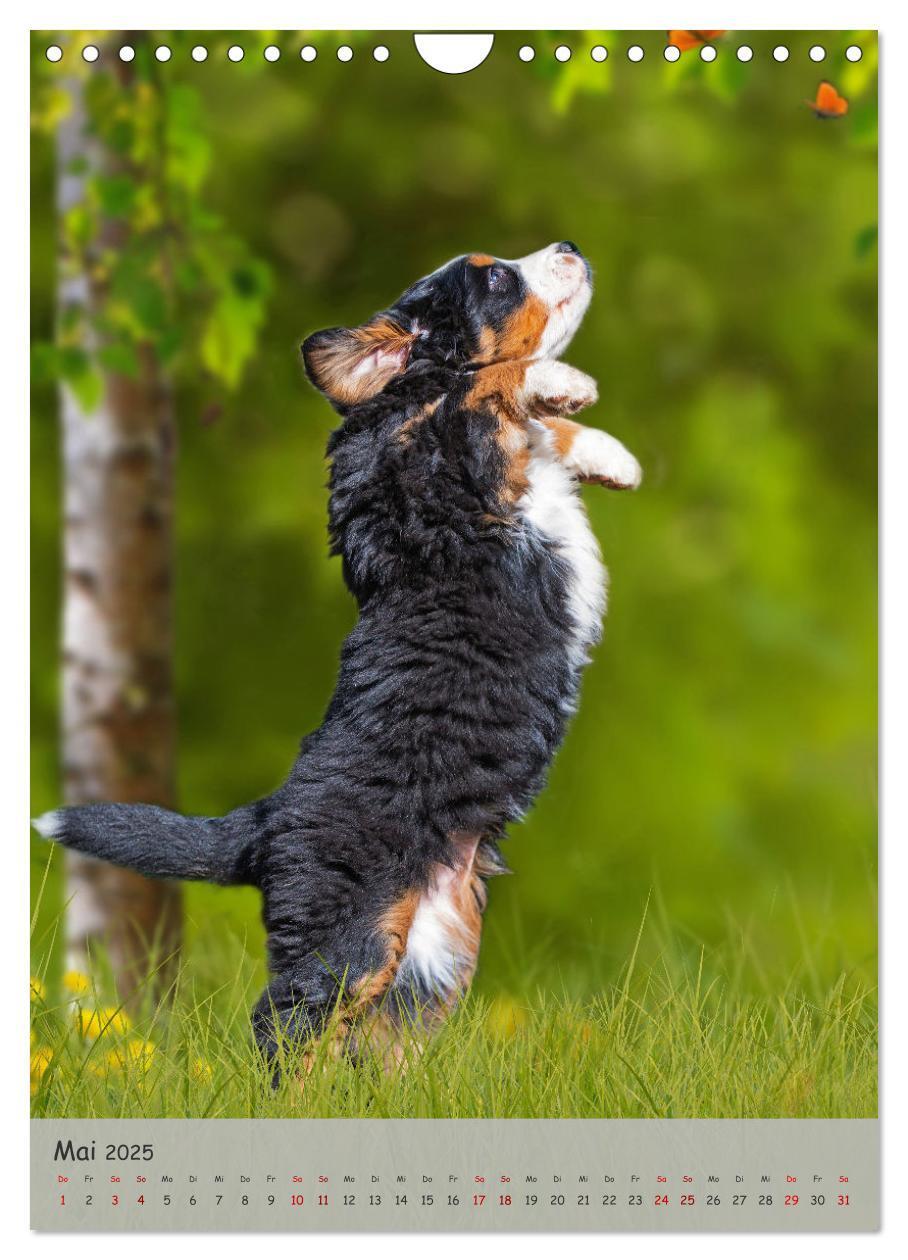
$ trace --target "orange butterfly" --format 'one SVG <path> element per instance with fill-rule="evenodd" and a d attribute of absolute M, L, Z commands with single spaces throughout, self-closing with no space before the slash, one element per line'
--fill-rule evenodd
<path fill-rule="evenodd" d="M 848 101 L 838 93 L 834 86 L 827 81 L 822 81 L 818 88 L 815 100 L 806 102 L 820 120 L 840 117 L 847 113 L 849 106 Z"/>
<path fill-rule="evenodd" d="M 702 46 L 725 34 L 725 30 L 700 31 L 678 30 L 669 30 L 668 35 L 668 44 L 677 47 L 681 52 Z"/>

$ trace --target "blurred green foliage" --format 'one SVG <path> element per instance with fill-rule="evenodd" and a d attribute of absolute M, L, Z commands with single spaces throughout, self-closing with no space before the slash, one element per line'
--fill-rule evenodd
<path fill-rule="evenodd" d="M 116 61 L 116 41 L 101 41 L 104 57 L 98 70 L 84 63 L 62 76 L 52 68 L 35 79 L 33 125 L 51 133 L 72 108 L 84 116 L 82 152 L 57 160 L 61 175 L 81 179 L 81 195 L 58 205 L 58 269 L 62 278 L 87 278 L 94 296 L 90 312 L 84 301 L 61 306 L 53 340 L 35 340 L 32 371 L 36 379 L 65 380 L 86 412 L 96 407 L 104 390 L 102 369 L 134 376 L 140 373 L 140 348 L 152 352 L 161 368 L 171 376 L 203 370 L 230 389 L 238 384 L 264 318 L 270 272 L 200 199 L 213 155 L 200 117 L 201 97 L 195 86 L 165 79 L 149 39 L 141 39 L 130 62 Z M 69 96 L 78 82 L 81 99 L 76 107 Z"/>
<path fill-rule="evenodd" d="M 153 69 L 180 135 L 181 222 L 193 215 L 248 259 L 258 315 L 244 321 L 234 308 L 249 298 L 235 266 L 188 251 L 177 304 L 196 330 L 182 339 L 176 575 L 181 806 L 211 814 L 270 790 L 290 766 L 299 736 L 319 724 L 354 608 L 326 546 L 325 442 L 334 416 L 302 379 L 296 346 L 310 330 L 364 318 L 453 254 L 476 249 L 514 257 L 561 238 L 577 239 L 596 269 L 596 297 L 567 358 L 598 379 L 602 404 L 586 418 L 621 437 L 642 460 L 647 479 L 634 497 L 583 491 L 613 579 L 606 636 L 585 679 L 581 708 L 538 806 L 505 847 L 516 875 L 493 883 L 478 984 L 489 994 L 546 986 L 588 997 L 612 982 L 632 946 L 650 888 L 691 949 L 739 940 L 743 962 L 736 983 L 760 988 L 809 964 L 820 988 L 842 973 L 875 978 L 877 299 L 876 260 L 876 40 L 867 32 L 761 32 L 726 36 L 712 65 L 687 52 L 675 66 L 662 61 L 663 33 L 502 33 L 486 63 L 465 76 L 442 76 L 422 64 L 407 34 L 294 36 L 246 32 L 165 34 L 175 57 Z M 60 474 L 54 388 L 46 366 L 36 374 L 33 401 L 33 796 L 36 811 L 59 802 L 56 742 Z M 36 122 L 33 169 L 33 337 L 51 345 L 57 241 L 83 229 L 54 221 L 52 130 L 67 102 L 59 87 L 81 41 L 62 36 L 63 68 L 45 65 L 43 35 L 34 36 Z M 262 953 L 255 893 L 191 887 L 188 929 L 219 915 Z M 167 334 L 172 318 L 129 293 L 124 318 L 135 335 Z M 852 101 L 845 119 L 820 122 L 806 105 L 827 77 Z M 94 190 L 106 210 L 138 214 L 145 190 L 120 181 Z M 58 861 L 40 912 L 51 921 L 61 905 Z M 597 42 L 611 49 L 606 63 L 593 63 L 586 50 Z M 261 48 L 280 42 L 281 61 L 266 65 Z M 560 42 L 576 50 L 563 67 L 551 55 Z M 307 40 L 321 51 L 310 65 L 296 54 Z M 368 55 L 374 41 L 392 50 L 385 65 Z M 347 66 L 333 56 L 340 41 L 356 50 Z M 815 42 L 829 50 L 821 67 L 806 57 Z M 188 59 L 195 42 L 211 49 L 203 65 Z M 631 42 L 647 51 L 640 65 L 623 56 Z M 845 45 L 864 46 L 862 62 L 846 63 Z M 733 56 L 740 41 L 756 50 L 746 65 Z M 239 65 L 225 58 L 230 43 L 247 48 Z M 769 54 L 782 41 L 792 50 L 784 65 Z M 520 63 L 517 48 L 534 44 L 536 61 Z M 47 849 L 35 845 L 39 884 Z"/>

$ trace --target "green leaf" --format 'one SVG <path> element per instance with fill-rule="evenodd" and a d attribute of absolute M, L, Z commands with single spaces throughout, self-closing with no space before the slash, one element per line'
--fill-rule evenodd
<path fill-rule="evenodd" d="M 167 367 L 176 356 L 184 347 L 186 336 L 185 329 L 179 321 L 171 321 L 167 328 L 160 334 L 155 344 L 158 356 L 162 366 Z"/>
<path fill-rule="evenodd" d="M 115 152 L 121 154 L 129 154 L 132 149 L 135 130 L 130 120 L 119 118 L 107 129 L 106 138 L 109 147 Z"/>
<path fill-rule="evenodd" d="M 86 205 L 80 202 L 69 209 L 62 218 L 62 228 L 64 240 L 69 248 L 76 252 L 81 252 L 93 239 L 95 232 L 95 222 L 94 217 Z"/>
<path fill-rule="evenodd" d="M 112 372 L 133 378 L 138 375 L 140 366 L 135 347 L 125 341 L 109 343 L 100 350 L 97 357 L 100 365 Z"/>
<path fill-rule="evenodd" d="M 98 406 L 103 396 L 103 382 L 84 351 L 77 347 L 61 347 L 58 356 L 59 374 L 69 387 L 84 413 L 89 413 Z"/>
<path fill-rule="evenodd" d="M 248 299 L 228 289 L 216 303 L 205 326 L 200 347 L 203 362 L 209 371 L 229 388 L 235 388 L 239 382 L 244 366 L 254 350 L 257 331 L 264 318 L 264 302 L 260 299 Z"/>
<path fill-rule="evenodd" d="M 135 285 L 133 296 L 134 309 L 142 324 L 150 331 L 160 331 L 167 325 L 167 303 L 166 296 L 161 286 L 149 277 L 145 277 Z"/>
<path fill-rule="evenodd" d="M 247 300 L 251 300 L 261 297 L 264 293 L 267 281 L 267 273 L 264 268 L 251 262 L 233 269 L 230 276 L 231 284 L 237 296 Z"/>
<path fill-rule="evenodd" d="M 732 99 L 740 93 L 748 79 L 750 72 L 750 63 L 740 61 L 736 56 L 732 55 L 732 50 L 728 48 L 723 50 L 713 64 L 716 69 L 715 77 L 710 81 L 720 94 L 726 99 Z"/>
<path fill-rule="evenodd" d="M 127 306 L 139 331 L 153 336 L 163 331 L 168 325 L 168 300 L 162 285 L 148 273 L 149 261 L 136 254 L 126 253 L 119 258 L 112 280 L 112 295 Z"/>
<path fill-rule="evenodd" d="M 89 366 L 88 354 L 80 347 L 71 345 L 57 346 L 57 370 L 60 376 L 68 380 L 72 379 L 88 370 Z"/>
<path fill-rule="evenodd" d="M 858 258 L 863 258 L 873 249 L 877 242 L 878 238 L 878 228 L 877 224 L 871 224 L 859 231 L 855 239 L 855 253 Z"/>
<path fill-rule="evenodd" d="M 137 190 L 133 180 L 123 174 L 114 176 L 98 176 L 91 183 L 97 195 L 102 212 L 109 217 L 120 218 L 128 217 L 134 206 Z"/>
<path fill-rule="evenodd" d="M 100 403 L 103 396 L 103 383 L 98 373 L 89 369 L 87 372 L 69 381 L 68 383 L 83 412 L 88 414 L 95 410 Z"/>
<path fill-rule="evenodd" d="M 166 116 L 165 131 L 166 165 L 168 181 L 190 193 L 197 193 L 209 169 L 211 150 L 200 121 L 199 95 L 194 89 L 181 85 L 171 85 L 166 96 Z"/>

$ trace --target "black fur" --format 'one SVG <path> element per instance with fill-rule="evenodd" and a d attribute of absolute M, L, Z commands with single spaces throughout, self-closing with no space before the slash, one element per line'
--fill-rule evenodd
<path fill-rule="evenodd" d="M 253 884 L 261 889 L 272 979 L 252 1018 L 264 1052 L 274 1054 L 277 1022 L 295 1037 L 316 1032 L 342 991 L 383 966 L 388 949 L 380 917 L 411 890 L 425 889 L 436 864 L 455 864 L 452 834 L 478 834 L 486 872 L 500 865 L 496 849 L 508 823 L 520 817 L 539 792 L 575 701 L 578 677 L 562 562 L 548 542 L 518 519 L 503 502 L 506 468 L 495 415 L 465 405 L 479 334 L 523 299 L 519 274 L 492 283 L 460 260 L 409 290 L 390 312 L 395 321 L 416 335 L 404 372 L 360 405 L 339 407 L 343 420 L 330 438 L 330 534 L 361 615 L 342 649 L 336 689 L 320 728 L 305 739 L 289 778 L 273 795 L 218 819 L 186 818 L 149 806 L 100 805 L 59 810 L 54 839 L 153 876 Z M 334 331 L 307 340 L 303 354 L 308 361 Z"/>

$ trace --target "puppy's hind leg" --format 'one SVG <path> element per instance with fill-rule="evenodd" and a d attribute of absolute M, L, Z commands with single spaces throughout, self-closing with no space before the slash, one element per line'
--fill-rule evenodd
<path fill-rule="evenodd" d="M 252 1022 L 255 1039 L 266 1062 L 272 1067 L 274 1085 L 280 1080 L 282 1060 L 289 1057 L 296 1061 L 307 1076 L 324 1053 L 332 1059 L 347 1054 L 356 1057 L 356 1032 L 379 1012 L 384 1011 L 384 1001 L 398 971 L 419 898 L 417 890 L 407 890 L 355 925 L 348 922 L 339 939 L 324 939 L 321 950 L 310 950 L 273 979 L 253 1010 Z"/>
<path fill-rule="evenodd" d="M 333 1050 L 342 1048 L 346 1033 L 343 1015 L 338 1008 L 344 984 L 313 960 L 314 965 L 275 977 L 266 988 L 253 1010 L 251 1019 L 254 1037 L 266 1066 L 270 1069 L 272 1087 L 276 1088 L 281 1080 L 283 1065 L 291 1058 L 295 1067 L 298 1057 L 306 1075 L 311 1071 L 315 1057 L 314 1047 L 318 1041 L 330 1032 Z"/>

